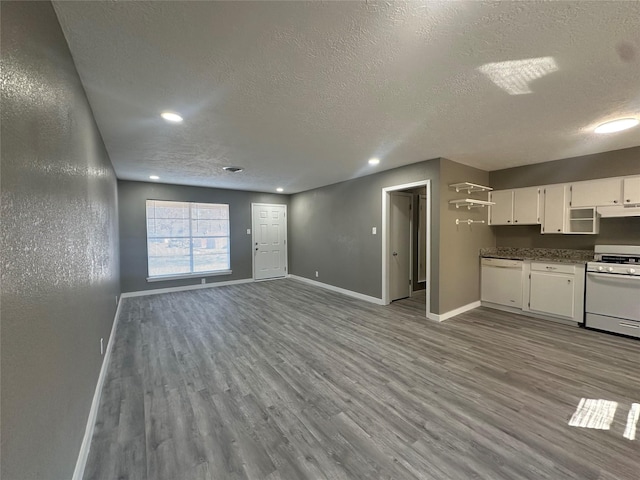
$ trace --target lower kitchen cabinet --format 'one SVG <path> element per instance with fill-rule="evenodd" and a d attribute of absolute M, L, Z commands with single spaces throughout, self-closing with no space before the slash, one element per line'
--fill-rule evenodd
<path fill-rule="evenodd" d="M 566 274 L 558 274 L 536 271 L 532 271 L 530 275 L 530 296 L 528 304 L 529 310 L 542 313 L 560 316 L 572 319 L 575 314 L 575 284 L 574 275 Z"/>
<path fill-rule="evenodd" d="M 506 274 L 512 272 L 515 276 L 517 269 L 506 269 L 506 262 L 514 262 L 509 260 L 483 259 L 482 270 L 481 301 L 487 306 L 496 308 L 509 307 L 509 311 L 519 312 L 545 318 L 569 321 L 580 323 L 584 323 L 584 300 L 585 264 L 567 264 L 555 262 L 548 262 L 526 261 L 522 262 L 522 281 L 517 281 L 516 277 L 505 279 Z M 497 265 L 493 268 L 487 268 L 486 260 L 505 263 Z M 505 301 L 504 296 L 507 292 L 518 301 Z M 514 294 L 513 290 L 521 288 L 522 296 Z M 495 291 L 504 295 L 495 295 Z M 520 298 L 523 302 L 519 305 Z"/>

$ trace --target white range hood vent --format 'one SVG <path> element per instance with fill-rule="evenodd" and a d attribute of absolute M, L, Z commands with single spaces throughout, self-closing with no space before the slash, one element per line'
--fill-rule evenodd
<path fill-rule="evenodd" d="M 597 212 L 602 218 L 615 217 L 621 217 L 640 216 L 640 206 L 635 205 L 633 206 L 605 206 L 597 207 Z"/>

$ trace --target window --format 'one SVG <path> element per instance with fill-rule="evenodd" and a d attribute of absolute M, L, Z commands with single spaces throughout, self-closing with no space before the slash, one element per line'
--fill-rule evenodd
<path fill-rule="evenodd" d="M 214 204 L 152 200 L 146 200 L 148 263 L 149 278 L 197 275 L 201 274 L 230 273 L 229 205 L 225 204 Z"/>

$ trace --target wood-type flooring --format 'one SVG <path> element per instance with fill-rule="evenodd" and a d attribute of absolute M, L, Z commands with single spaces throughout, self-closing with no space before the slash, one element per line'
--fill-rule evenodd
<path fill-rule="evenodd" d="M 416 310 L 399 305 L 378 306 L 290 279 L 124 299 L 84 479 L 173 480 L 218 479 L 337 479 L 638 480 L 640 476 L 640 442 L 622 437 L 631 404 L 640 402 L 640 341 L 479 307 L 440 324 L 426 319 Z M 606 399 L 619 403 L 610 430 L 596 430 L 567 426 L 581 398 Z"/>

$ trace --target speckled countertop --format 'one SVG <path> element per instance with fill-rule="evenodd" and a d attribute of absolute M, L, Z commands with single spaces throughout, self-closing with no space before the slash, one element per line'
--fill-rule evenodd
<path fill-rule="evenodd" d="M 526 248 L 504 247 L 493 247 L 491 248 L 484 248 L 480 249 L 480 256 L 487 258 L 500 258 L 518 260 L 527 260 L 566 263 L 585 263 L 593 260 L 594 254 L 593 250 L 554 249 L 540 248 Z"/>

